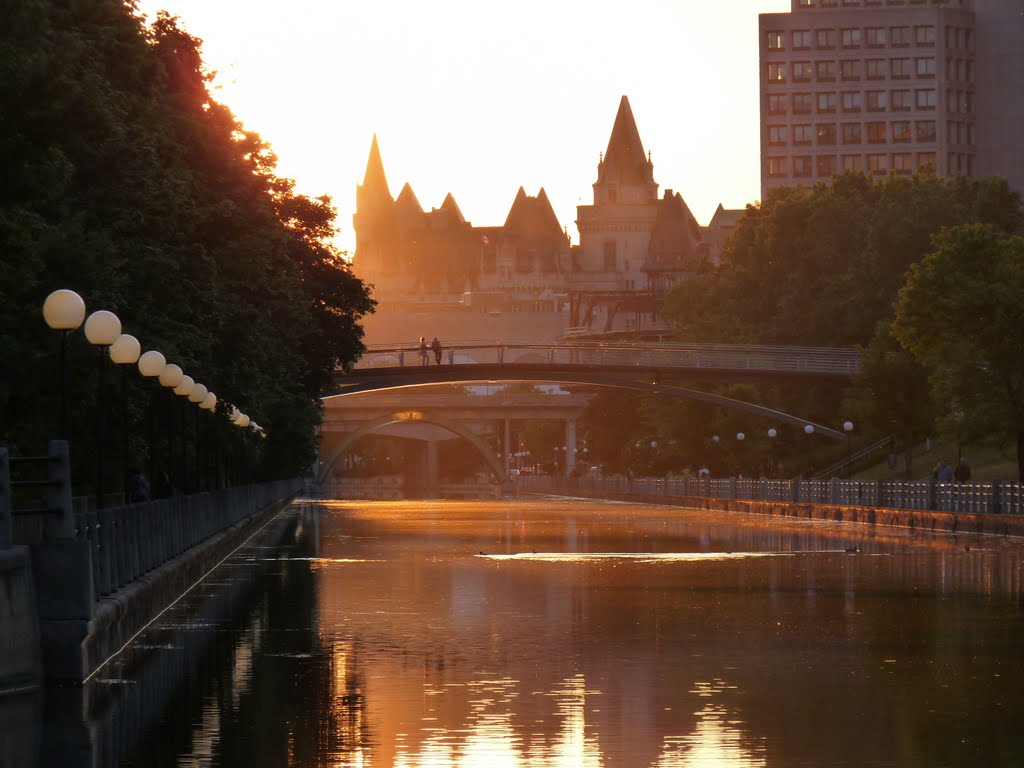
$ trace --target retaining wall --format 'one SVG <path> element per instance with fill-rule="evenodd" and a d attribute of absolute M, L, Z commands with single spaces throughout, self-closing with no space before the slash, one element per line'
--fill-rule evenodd
<path fill-rule="evenodd" d="M 42 666 L 34 584 L 28 547 L 16 546 L 0 550 L 0 695 L 37 685 L 41 681 Z"/>

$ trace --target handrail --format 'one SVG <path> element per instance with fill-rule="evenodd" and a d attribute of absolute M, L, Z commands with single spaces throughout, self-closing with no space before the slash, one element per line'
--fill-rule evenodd
<path fill-rule="evenodd" d="M 811 477 L 815 479 L 826 477 L 835 476 L 840 473 L 847 467 L 870 455 L 879 449 L 893 442 L 895 438 L 891 434 L 863 447 L 847 456 L 820 470 L 815 472 Z"/>

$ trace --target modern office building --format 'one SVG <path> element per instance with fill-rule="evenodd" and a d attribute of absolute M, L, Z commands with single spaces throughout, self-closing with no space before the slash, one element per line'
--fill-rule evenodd
<path fill-rule="evenodd" d="M 762 197 L 773 187 L 827 181 L 833 174 L 851 169 L 872 174 L 909 173 L 928 165 L 943 175 L 1005 175 L 1018 190 L 1024 188 L 1024 143 L 1019 135 L 1024 105 L 1024 0 L 792 0 L 791 12 L 759 15 L 760 49 Z"/>

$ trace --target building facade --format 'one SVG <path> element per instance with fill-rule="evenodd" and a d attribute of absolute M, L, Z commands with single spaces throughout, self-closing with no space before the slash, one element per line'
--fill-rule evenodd
<path fill-rule="evenodd" d="M 484 312 L 553 312 L 569 314 L 568 324 L 599 330 L 639 330 L 643 324 L 656 324 L 657 303 L 670 286 L 693 269 L 694 260 L 707 252 L 702 230 L 680 194 L 667 190 L 660 198 L 650 155 L 645 153 L 628 99 L 622 96 L 606 151 L 600 155 L 592 204 L 577 207 L 578 246 L 572 246 L 565 228 L 559 222 L 543 188 L 533 197 L 520 187 L 503 225 L 476 227 L 467 221 L 450 193 L 440 207 L 425 212 L 408 183 L 392 198 L 377 141 L 373 138 L 363 183 L 357 187 L 357 210 L 352 219 L 357 240 L 352 269 L 373 288 L 382 309 L 456 308 Z"/>
<path fill-rule="evenodd" d="M 1005 175 L 1018 190 L 1024 185 L 1024 153 L 1019 133 L 1024 83 L 1024 0 L 793 0 L 791 12 L 759 15 L 760 60 L 762 196 L 775 187 L 827 181 L 833 174 L 849 170 L 873 174 L 910 173 L 930 165 L 941 175 Z"/>

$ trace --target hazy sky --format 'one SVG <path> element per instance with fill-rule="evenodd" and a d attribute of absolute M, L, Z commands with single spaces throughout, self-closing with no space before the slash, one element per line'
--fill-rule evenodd
<path fill-rule="evenodd" d="M 202 39 L 206 65 L 217 73 L 215 96 L 275 148 L 281 174 L 296 179 L 300 192 L 331 195 L 339 211 L 340 245 L 354 247 L 351 218 L 374 132 L 377 136 L 393 197 L 408 180 L 425 210 L 438 206 L 451 191 L 467 219 L 478 225 L 502 225 L 520 185 L 532 196 L 543 186 L 574 244 L 576 204 L 591 202 L 599 155 L 606 147 L 621 95 L 628 95 L 645 149 L 651 152 L 657 183 L 682 193 L 699 222 L 706 224 L 717 206 L 740 207 L 759 198 L 758 13 L 789 10 L 790 0 L 520 0 L 514 3 L 459 0 L 140 0 L 139 7 L 151 17 L 161 7 L 180 17 L 186 30 Z"/>

